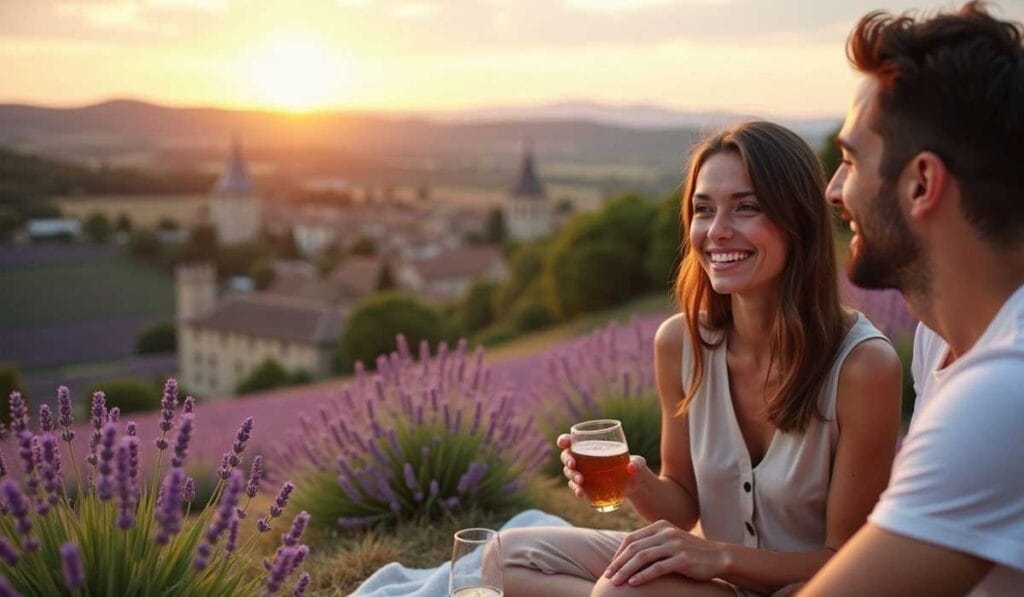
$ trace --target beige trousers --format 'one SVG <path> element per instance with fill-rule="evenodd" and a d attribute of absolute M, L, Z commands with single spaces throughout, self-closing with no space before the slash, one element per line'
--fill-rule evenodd
<path fill-rule="evenodd" d="M 617 531 L 600 530 L 572 527 L 529 527 L 501 531 L 501 549 L 506 568 L 516 566 L 552 575 L 567 575 L 595 583 L 599 581 L 618 548 L 625 533 Z M 594 593 L 599 595 L 688 596 L 737 595 L 744 597 L 758 595 L 718 580 L 708 583 L 694 581 L 680 575 L 669 575 L 638 587 L 613 587 L 604 580 Z M 554 594 L 539 585 L 528 592 L 520 590 L 522 594 L 541 595 Z M 509 597 L 515 597 L 514 592 L 509 592 Z"/>

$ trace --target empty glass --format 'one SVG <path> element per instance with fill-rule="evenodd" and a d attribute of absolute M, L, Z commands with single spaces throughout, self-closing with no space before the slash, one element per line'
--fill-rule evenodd
<path fill-rule="evenodd" d="M 481 528 L 470 528 L 455 532 L 449 588 L 449 597 L 501 597 L 503 593 L 502 568 L 499 534 L 493 530 Z"/>

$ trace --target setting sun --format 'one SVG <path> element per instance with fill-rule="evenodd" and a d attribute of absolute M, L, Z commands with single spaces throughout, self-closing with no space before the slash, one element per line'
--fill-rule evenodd
<path fill-rule="evenodd" d="M 300 111 L 318 108 L 338 101 L 338 94 L 346 79 L 345 69 L 335 54 L 316 38 L 290 37 L 273 40 L 260 48 L 246 60 L 250 78 L 253 84 L 256 102 L 288 110 Z"/>

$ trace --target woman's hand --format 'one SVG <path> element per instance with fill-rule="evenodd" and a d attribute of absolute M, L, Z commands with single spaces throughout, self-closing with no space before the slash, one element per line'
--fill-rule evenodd
<path fill-rule="evenodd" d="M 680 574 L 694 580 L 705 581 L 721 576 L 725 570 L 728 558 L 724 545 L 698 537 L 662 520 L 625 536 L 605 573 L 614 585 L 628 584 L 636 586 L 670 573 Z"/>
<path fill-rule="evenodd" d="M 571 435 L 562 433 L 557 439 L 556 443 L 562 450 L 560 457 L 563 467 L 563 474 L 568 480 L 568 486 L 573 495 L 578 498 L 587 497 L 582 487 L 584 483 L 584 477 L 576 468 L 575 458 L 571 452 Z M 629 497 L 635 492 L 645 476 L 639 473 L 649 472 L 644 456 L 630 455 L 630 461 L 627 466 L 628 478 L 625 489 L 625 496 Z"/>

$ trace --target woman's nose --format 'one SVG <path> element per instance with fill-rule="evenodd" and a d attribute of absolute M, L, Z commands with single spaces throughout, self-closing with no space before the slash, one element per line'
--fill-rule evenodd
<path fill-rule="evenodd" d="M 726 210 L 720 210 L 715 216 L 708 232 L 708 236 L 715 240 L 730 238 L 732 234 L 732 225 L 730 217 Z"/>

